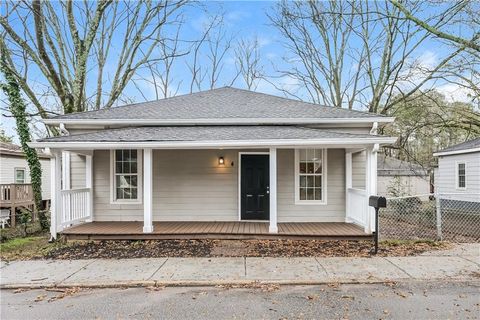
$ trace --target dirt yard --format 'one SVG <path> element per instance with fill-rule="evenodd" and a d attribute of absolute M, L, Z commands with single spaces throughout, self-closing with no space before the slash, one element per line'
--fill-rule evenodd
<path fill-rule="evenodd" d="M 343 257 L 370 256 L 373 245 L 373 241 L 337 241 L 315 240 L 160 240 L 138 241 L 70 241 L 66 243 L 59 242 L 51 244 L 41 237 L 36 237 L 25 240 L 14 240 L 1 244 L 0 255 L 3 260 L 50 259 L 79 259 L 110 258 L 115 259 L 126 258 L 163 257 L 258 257 Z M 380 243 L 379 256 L 403 256 L 416 255 L 427 251 L 449 249 L 453 245 L 447 242 L 417 241 L 384 241 Z"/>

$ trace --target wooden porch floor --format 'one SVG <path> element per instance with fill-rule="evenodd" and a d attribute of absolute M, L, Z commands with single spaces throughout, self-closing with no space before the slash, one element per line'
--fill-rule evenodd
<path fill-rule="evenodd" d="M 268 233 L 268 222 L 154 222 L 154 232 L 146 234 L 142 232 L 144 222 L 91 222 L 67 228 L 61 233 L 68 239 L 115 240 L 126 239 L 130 240 L 139 239 L 258 239 L 346 239 L 356 240 L 371 238 L 361 227 L 348 223 L 278 223 L 278 234 Z"/>

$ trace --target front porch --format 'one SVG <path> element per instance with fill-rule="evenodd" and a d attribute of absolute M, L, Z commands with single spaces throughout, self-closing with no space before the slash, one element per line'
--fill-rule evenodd
<path fill-rule="evenodd" d="M 365 233 L 364 229 L 351 223 L 278 223 L 278 234 L 269 233 L 269 222 L 153 222 L 153 231 L 149 233 L 143 233 L 143 222 L 115 222 L 91 222 L 78 225 L 65 229 L 62 233 L 67 239 L 90 240 L 111 240 L 166 239 L 206 239 L 210 238 L 234 240 L 247 239 L 289 239 L 304 240 L 311 239 L 334 240 L 355 240 L 370 239 L 371 235 Z"/>
<path fill-rule="evenodd" d="M 124 154 L 124 149 L 70 150 L 52 150 L 52 222 L 51 233 L 54 238 L 59 232 L 69 239 L 200 239 L 208 238 L 231 239 L 358 239 L 370 237 L 373 230 L 373 212 L 368 206 L 368 195 L 375 194 L 376 178 L 376 153 L 378 146 L 364 146 L 360 148 L 342 148 L 336 146 L 316 146 L 316 149 L 286 148 L 236 149 L 133 149 L 136 183 L 117 180 L 119 164 L 124 165 L 125 161 L 116 162 L 119 154 Z M 261 170 L 251 176 L 245 175 L 252 164 L 243 161 L 262 158 Z M 126 184 L 134 198 L 118 199 L 119 186 Z M 266 215 L 245 217 L 245 213 L 251 208 L 258 211 L 266 210 Z M 248 183 L 262 184 L 248 192 L 242 187 Z M 246 201 L 254 195 L 257 200 L 250 203 Z"/>

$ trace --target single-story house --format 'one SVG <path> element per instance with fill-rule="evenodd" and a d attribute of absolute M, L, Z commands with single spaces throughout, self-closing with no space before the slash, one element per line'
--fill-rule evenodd
<path fill-rule="evenodd" d="M 420 165 L 410 162 L 401 160 L 381 154 L 376 158 L 378 159 L 377 168 L 378 175 L 377 186 L 377 194 L 383 196 L 395 196 L 422 195 L 430 194 L 430 176 L 427 170 Z"/>
<path fill-rule="evenodd" d="M 159 100 L 94 111 L 62 115 L 44 120 L 47 125 L 61 127 L 67 135 L 37 140 L 30 146 L 47 150 L 52 156 L 52 180 L 51 235 L 62 233 L 68 237 L 95 239 L 139 239 L 177 237 L 228 236 L 232 237 L 279 236 L 362 236 L 371 234 L 374 227 L 373 209 L 368 207 L 368 197 L 377 193 L 377 153 L 381 145 L 394 143 L 396 138 L 377 135 L 377 126 L 395 120 L 382 115 L 319 105 L 230 87 L 216 89 Z M 66 175 L 72 180 L 62 188 L 62 171 L 69 167 L 62 158 L 62 152 L 74 153 L 83 169 L 75 175 Z"/>
<path fill-rule="evenodd" d="M 442 194 L 442 198 L 448 198 L 454 200 L 480 202 L 480 137 L 466 142 L 451 146 L 445 149 L 436 152 L 433 155 L 438 158 L 438 169 L 435 170 L 435 194 Z"/>
<path fill-rule="evenodd" d="M 0 209 L 2 209 L 1 219 L 10 220 L 11 225 L 15 224 L 15 217 L 10 214 L 21 208 L 33 208 L 34 200 L 33 192 L 31 184 L 30 170 L 25 155 L 22 150 L 21 147 L 12 143 L 0 142 Z M 42 198 L 44 207 L 50 200 L 50 156 L 40 152 L 38 154 L 42 171 Z"/>

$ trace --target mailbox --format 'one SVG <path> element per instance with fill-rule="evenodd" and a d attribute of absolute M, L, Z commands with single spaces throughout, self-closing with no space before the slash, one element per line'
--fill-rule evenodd
<path fill-rule="evenodd" d="M 386 206 L 386 199 L 385 197 L 377 196 L 370 196 L 369 199 L 369 206 L 376 208 L 385 208 Z"/>

